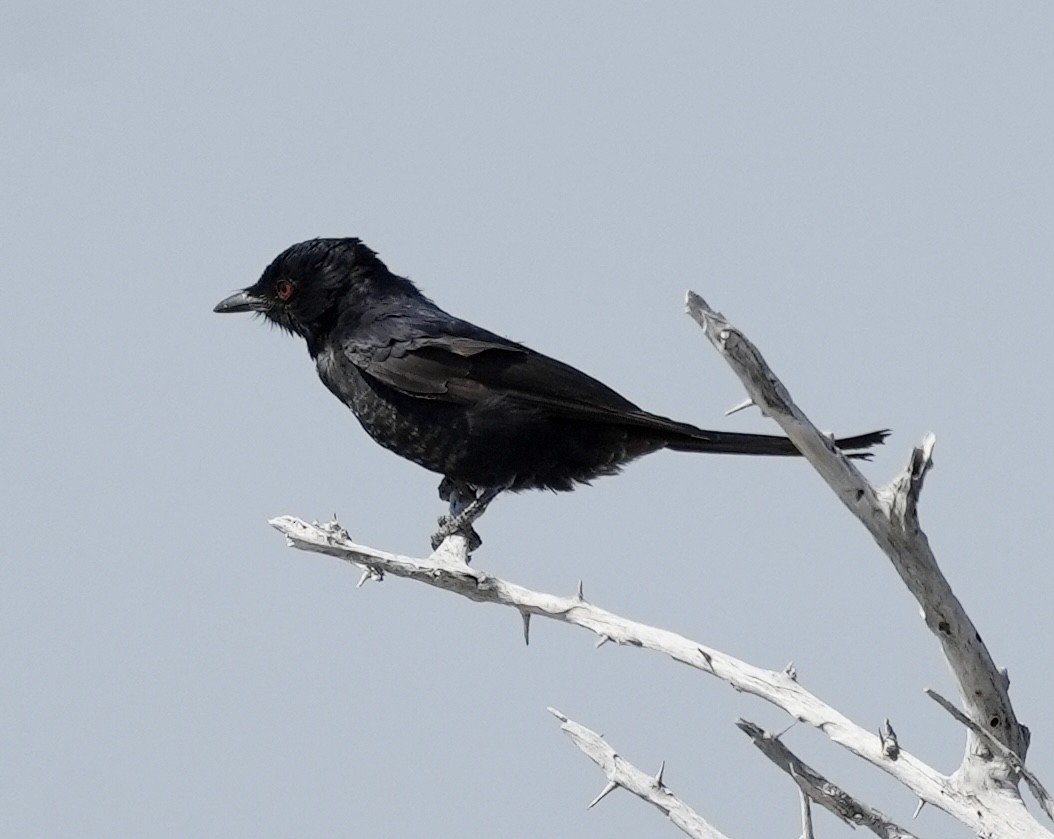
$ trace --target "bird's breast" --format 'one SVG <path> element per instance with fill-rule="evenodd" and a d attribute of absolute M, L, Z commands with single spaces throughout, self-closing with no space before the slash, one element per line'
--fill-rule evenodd
<path fill-rule="evenodd" d="M 351 410 L 366 432 L 379 444 L 432 471 L 447 474 L 452 464 L 462 460 L 468 437 L 467 420 L 463 407 L 437 399 L 403 393 L 370 376 L 332 349 L 324 349 L 316 358 L 318 373 L 326 387 Z"/>

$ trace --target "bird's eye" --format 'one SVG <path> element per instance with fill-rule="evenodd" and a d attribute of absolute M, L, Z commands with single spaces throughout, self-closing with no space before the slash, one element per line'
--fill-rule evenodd
<path fill-rule="evenodd" d="M 275 293 L 278 300 L 285 302 L 291 299 L 295 291 L 295 287 L 292 281 L 285 279 L 278 281 L 275 287 Z"/>

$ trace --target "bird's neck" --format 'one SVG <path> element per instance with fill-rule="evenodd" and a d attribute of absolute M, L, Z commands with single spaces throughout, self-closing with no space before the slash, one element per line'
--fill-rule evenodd
<path fill-rule="evenodd" d="M 326 347 L 334 333 L 351 334 L 381 317 L 416 309 L 425 298 L 410 280 L 391 272 L 377 259 L 374 265 L 355 266 L 351 273 L 351 281 L 342 294 L 326 311 L 312 330 L 304 335 L 311 357 L 317 360 L 318 356 Z"/>

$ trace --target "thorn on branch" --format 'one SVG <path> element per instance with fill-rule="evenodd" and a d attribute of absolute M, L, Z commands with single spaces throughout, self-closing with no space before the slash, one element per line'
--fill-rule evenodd
<path fill-rule="evenodd" d="M 522 611 L 520 612 L 523 624 L 523 630 L 525 645 L 529 647 L 529 635 L 530 629 L 531 613 L 526 611 Z"/>
<path fill-rule="evenodd" d="M 888 718 L 886 718 L 879 732 L 879 735 L 882 746 L 882 750 L 886 757 L 892 760 L 897 760 L 900 753 L 900 749 L 897 736 Z"/>
<path fill-rule="evenodd" d="M 659 769 L 655 776 L 654 781 L 655 786 L 660 789 L 664 787 L 663 779 L 663 775 L 665 767 L 665 760 L 662 760 Z"/>
<path fill-rule="evenodd" d="M 724 412 L 724 416 L 730 416 L 736 413 L 756 405 L 753 398 L 748 397 L 747 399 L 737 404 Z"/>
<path fill-rule="evenodd" d="M 797 725 L 799 721 L 795 720 L 783 729 L 777 733 L 773 735 L 767 734 L 764 736 L 768 736 L 775 740 L 780 740 L 783 736 Z"/>
<path fill-rule="evenodd" d="M 605 797 L 617 788 L 618 784 L 613 781 L 609 781 L 597 797 L 591 801 L 587 807 L 587 809 L 591 809 Z"/>
<path fill-rule="evenodd" d="M 311 523 L 325 534 L 328 541 L 332 544 L 340 544 L 345 542 L 352 541 L 349 533 L 337 520 L 335 513 L 331 522 L 321 523 L 315 521 Z"/>
<path fill-rule="evenodd" d="M 365 566 L 363 570 L 362 574 L 356 585 L 356 588 L 360 588 L 367 582 L 371 580 L 382 582 L 384 578 L 383 571 L 379 569 L 368 566 Z"/>

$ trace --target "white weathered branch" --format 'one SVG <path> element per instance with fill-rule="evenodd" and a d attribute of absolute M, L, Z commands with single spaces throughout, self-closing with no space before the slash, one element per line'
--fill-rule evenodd
<path fill-rule="evenodd" d="M 737 726 L 750 737 L 755 746 L 774 763 L 790 775 L 806 798 L 802 802 L 811 799 L 853 827 L 863 826 L 884 839 L 917 839 L 913 834 L 896 824 L 881 812 L 859 801 L 825 778 L 797 757 L 780 739 L 751 722 L 742 719 L 737 722 Z M 811 816 L 807 816 L 807 804 L 803 802 L 803 823 L 811 827 Z"/>
<path fill-rule="evenodd" d="M 1020 800 L 1009 796 L 983 796 L 934 770 L 901 747 L 896 760 L 887 756 L 882 737 L 859 726 L 801 686 L 790 673 L 759 668 L 673 632 L 627 619 L 589 603 L 580 593 L 565 597 L 534 591 L 470 567 L 442 549 L 428 559 L 396 555 L 351 542 L 345 530 L 335 523 L 312 524 L 284 515 L 269 522 L 296 548 L 335 556 L 366 570 L 375 578 L 391 575 L 417 580 L 479 602 L 495 603 L 516 609 L 522 615 L 536 615 L 580 626 L 596 634 L 601 641 L 653 650 L 723 680 L 739 691 L 755 695 L 781 708 L 791 716 L 822 731 L 835 742 L 894 777 L 920 798 L 944 811 L 981 834 L 1001 832 L 1007 836 L 1052 836 L 1039 826 Z"/>
<path fill-rule="evenodd" d="M 938 639 L 954 675 L 967 716 L 1015 754 L 1025 757 L 1029 737 L 1027 728 L 1018 722 L 1007 692 L 1009 680 L 1005 672 L 997 669 L 983 641 L 939 568 L 917 519 L 917 504 L 926 472 L 931 468 L 934 438 L 931 434 L 913 452 L 905 472 L 888 486 L 875 491 L 850 461 L 837 451 L 830 439 L 819 432 L 797 406 L 754 345 L 699 296 L 688 291 L 686 305 L 689 312 L 742 381 L 751 399 L 765 414 L 775 420 L 854 515 L 862 522 L 891 561 L 921 608 L 926 624 Z M 961 772 L 974 789 L 994 785 L 1016 792 L 1017 774 L 1013 766 L 971 730 Z"/>
<path fill-rule="evenodd" d="M 926 689 L 925 693 L 937 703 L 959 722 L 974 732 L 987 743 L 995 751 L 1004 757 L 1024 779 L 1033 795 L 1047 816 L 1054 821 L 1054 802 L 1044 786 L 1035 774 L 1027 767 L 1022 759 L 997 740 L 986 730 L 968 718 L 947 699 L 932 689 Z"/>
<path fill-rule="evenodd" d="M 802 835 L 801 839 L 815 839 L 811 810 L 811 800 L 804 790 L 799 789 L 802 815 Z"/>
<path fill-rule="evenodd" d="M 603 790 L 588 806 L 593 807 L 609 793 L 620 787 L 629 791 L 658 808 L 679 828 L 688 835 L 697 839 L 726 839 L 725 835 L 714 828 L 704 819 L 675 795 L 665 784 L 663 778 L 664 762 L 656 775 L 650 776 L 619 755 L 599 734 L 571 720 L 559 711 L 550 707 L 549 711 L 561 721 L 561 730 L 567 733 L 578 748 L 603 770 L 608 781 Z"/>

